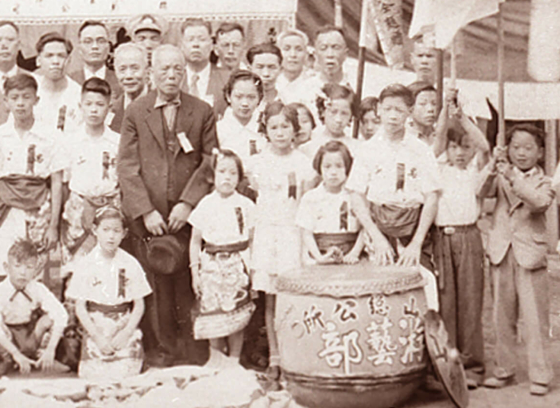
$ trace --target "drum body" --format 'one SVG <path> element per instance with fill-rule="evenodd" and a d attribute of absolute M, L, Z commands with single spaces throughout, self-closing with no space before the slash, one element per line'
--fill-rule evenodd
<path fill-rule="evenodd" d="M 277 282 L 276 326 L 282 370 L 288 382 L 288 388 L 297 402 L 307 407 L 384 408 L 394 407 L 408 399 L 424 378 L 427 362 L 427 354 L 425 350 L 423 314 L 427 311 L 423 287 L 423 279 L 416 269 L 374 266 L 366 261 L 355 265 L 310 266 L 296 274 L 280 277 Z"/>

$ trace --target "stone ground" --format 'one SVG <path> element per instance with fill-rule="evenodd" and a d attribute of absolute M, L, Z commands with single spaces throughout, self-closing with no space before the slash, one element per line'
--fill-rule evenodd
<path fill-rule="evenodd" d="M 549 394 L 544 397 L 531 396 L 529 392 L 529 383 L 527 371 L 527 357 L 523 343 L 518 346 L 517 353 L 519 364 L 517 378 L 517 384 L 498 390 L 480 388 L 469 393 L 470 401 L 468 408 L 560 408 L 560 261 L 557 256 L 549 259 L 550 274 L 549 279 L 550 315 L 551 334 L 548 344 L 548 349 L 555 373 L 555 378 L 551 385 Z M 430 394 L 419 390 L 414 398 L 403 408 L 440 408 L 455 407 L 444 394 Z M 492 331 L 491 308 L 491 294 L 489 285 L 486 285 L 484 314 L 483 318 L 487 360 L 491 369 L 493 351 L 494 335 Z"/>
<path fill-rule="evenodd" d="M 550 308 L 550 320 L 551 328 L 548 343 L 548 349 L 555 373 L 555 378 L 551 384 L 550 393 L 544 397 L 535 397 L 530 395 L 527 371 L 527 358 L 523 343 L 518 344 L 517 353 L 519 364 L 516 384 L 500 390 L 492 390 L 481 388 L 469 393 L 470 401 L 469 408 L 552 408 L 560 407 L 560 257 L 551 257 L 549 264 L 550 274 L 549 284 Z M 442 393 L 437 394 L 418 391 L 408 403 L 403 408 L 451 408 L 455 405 Z M 487 360 L 489 370 L 492 366 L 494 335 L 492 331 L 491 308 L 491 294 L 489 285 L 486 285 L 484 314 L 483 318 Z M 267 403 L 257 405 L 258 407 L 275 408 L 302 408 L 289 399 L 288 395 L 284 395 L 281 401 L 273 402 L 276 398 L 271 396 Z M 158 398 L 158 407 L 178 406 L 170 401 L 164 401 L 167 394 L 163 393 Z M 51 405 L 47 403 L 29 405 L 30 401 L 25 406 L 36 406 L 42 408 L 47 408 Z M 97 405 L 70 404 L 65 406 L 93 407 Z M 0 394 L 0 407 L 3 407 L 4 396 Z M 119 407 L 121 404 L 111 405 Z"/>

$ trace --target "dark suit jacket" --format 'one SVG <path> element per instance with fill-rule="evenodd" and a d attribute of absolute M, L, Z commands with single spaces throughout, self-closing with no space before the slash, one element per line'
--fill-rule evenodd
<path fill-rule="evenodd" d="M 230 71 L 224 68 L 218 68 L 215 64 L 211 64 L 208 86 L 205 95 L 211 95 L 213 98 L 213 107 L 218 119 L 222 117 L 228 105 L 225 99 L 223 90 L 229 79 Z M 185 77 L 182 88 L 182 92 L 189 93 L 187 75 Z"/>
<path fill-rule="evenodd" d="M 0 125 L 5 124 L 7 120 L 9 115 L 9 113 L 7 105 L 4 100 L 3 95 L 3 89 L 0 89 L 0 121 Z M 25 74 L 32 75 L 32 73 L 20 67 L 17 68 L 17 73 L 20 74 L 24 73 Z M 0 88 L 2 84 L 0 82 Z"/>
<path fill-rule="evenodd" d="M 109 84 L 111 88 L 112 94 L 111 99 L 116 99 L 122 94 L 122 90 L 118 82 L 116 75 L 113 71 L 106 67 L 106 75 L 105 79 Z M 85 79 L 84 69 L 85 68 L 81 67 L 76 70 L 69 73 L 68 76 L 80 85 L 84 85 Z"/>
<path fill-rule="evenodd" d="M 113 101 L 111 110 L 114 116 L 113 117 L 110 124 L 109 123 L 109 128 L 115 132 L 120 133 L 125 111 L 124 106 L 124 93 L 122 93 L 117 99 Z"/>
<path fill-rule="evenodd" d="M 168 172 L 166 144 L 164 139 L 161 109 L 154 109 L 157 92 L 152 90 L 149 94 L 134 101 L 125 112 L 121 135 L 117 164 L 117 172 L 123 196 L 123 210 L 133 221 L 155 209 L 161 213 L 164 218 L 168 217 L 173 205 L 181 201 L 195 207 L 199 200 L 210 191 L 212 184 L 210 161 L 212 149 L 218 146 L 215 117 L 211 107 L 203 101 L 183 93 L 180 94 L 181 104 L 177 112 L 176 133 L 184 132 L 194 150 L 187 153 L 178 145 L 174 152 L 175 180 L 175 190 L 181 192 L 179 197 L 167 197 Z"/>

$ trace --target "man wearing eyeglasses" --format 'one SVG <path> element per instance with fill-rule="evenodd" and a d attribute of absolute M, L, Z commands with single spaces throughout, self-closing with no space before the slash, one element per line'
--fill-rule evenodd
<path fill-rule="evenodd" d="M 121 91 L 117 78 L 114 72 L 108 69 L 106 64 L 110 49 L 109 33 L 105 25 L 101 21 L 87 20 L 81 26 L 78 33 L 79 39 L 78 51 L 83 61 L 84 66 L 68 74 L 72 79 L 81 85 L 88 79 L 95 76 L 108 82 L 112 91 L 112 97 L 115 98 L 119 96 Z"/>

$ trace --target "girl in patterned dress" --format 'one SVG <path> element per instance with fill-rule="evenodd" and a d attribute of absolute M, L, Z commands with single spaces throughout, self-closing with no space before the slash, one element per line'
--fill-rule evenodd
<path fill-rule="evenodd" d="M 213 165 L 215 176 L 215 191 L 204 197 L 190 215 L 189 222 L 193 226 L 190 245 L 190 254 L 193 289 L 197 297 L 193 331 L 196 339 L 210 339 L 210 358 L 206 366 L 217 368 L 223 361 L 232 366 L 238 365 L 244 338 L 244 331 L 256 307 L 250 295 L 249 250 L 253 232 L 253 219 L 254 203 L 248 198 L 240 194 L 236 189 L 244 174 L 241 159 L 231 150 L 224 149 L 215 153 Z M 224 357 L 221 351 L 224 343 L 222 339 L 226 340 L 229 358 Z"/>
<path fill-rule="evenodd" d="M 265 319 L 270 352 L 269 367 L 270 379 L 277 380 L 280 374 L 278 348 L 274 322 L 276 292 L 274 281 L 278 275 L 296 271 L 301 267 L 301 247 L 300 232 L 295 223 L 297 207 L 304 191 L 308 189 L 315 175 L 306 156 L 294 147 L 294 140 L 299 128 L 297 111 L 279 102 L 273 102 L 267 106 L 263 116 L 264 124 L 269 142 L 268 148 L 252 158 L 249 177 L 252 187 L 258 194 L 256 210 L 256 218 L 255 237 L 253 249 L 253 289 L 266 292 Z"/>
<path fill-rule="evenodd" d="M 124 226 L 124 218 L 120 210 L 108 206 L 98 210 L 95 214 L 93 232 L 97 239 L 97 245 L 86 255 L 74 260 L 71 269 L 73 274 L 65 297 L 76 301 L 75 312 L 85 332 L 78 372 L 80 377 L 96 380 L 116 381 L 129 376 L 139 374 L 143 363 L 142 334 L 138 327 L 144 312 L 144 298 L 152 292 L 142 268 L 137 260 L 119 247 L 126 233 Z"/>

